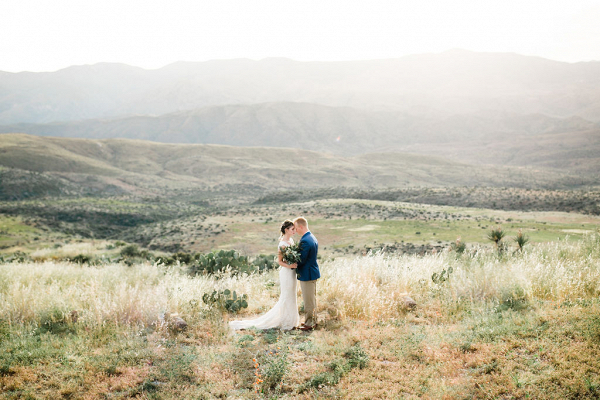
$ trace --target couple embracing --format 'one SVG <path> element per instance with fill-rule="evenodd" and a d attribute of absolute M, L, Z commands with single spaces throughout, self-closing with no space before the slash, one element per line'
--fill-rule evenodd
<path fill-rule="evenodd" d="M 278 328 L 284 330 L 298 329 L 308 331 L 314 329 L 317 324 L 316 309 L 317 305 L 316 294 L 316 281 L 321 277 L 317 262 L 318 242 L 315 236 L 310 232 L 306 218 L 298 217 L 293 221 L 287 220 L 282 223 L 278 257 L 278 263 L 281 267 L 279 271 L 281 293 L 277 304 L 265 314 L 257 318 L 250 320 L 233 321 L 229 323 L 231 329 L 237 330 L 250 328 L 265 329 Z M 281 249 L 294 244 L 292 236 L 296 233 L 300 235 L 300 259 L 298 263 L 289 264 L 284 261 Z M 300 320 L 297 302 L 297 280 L 300 284 L 306 314 L 304 323 L 299 327 Z"/>

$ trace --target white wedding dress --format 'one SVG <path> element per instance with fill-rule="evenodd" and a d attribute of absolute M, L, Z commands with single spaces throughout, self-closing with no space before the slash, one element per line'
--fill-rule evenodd
<path fill-rule="evenodd" d="M 236 330 L 252 328 L 261 329 L 265 329 L 278 328 L 284 330 L 290 330 L 299 325 L 299 315 L 297 303 L 297 279 L 295 270 L 280 266 L 279 273 L 281 294 L 278 301 L 273 308 L 263 315 L 254 319 L 231 321 L 229 323 L 230 328 Z M 283 241 L 279 241 L 279 248 L 283 246 L 287 246 L 293 243 L 293 238 L 290 243 Z"/>

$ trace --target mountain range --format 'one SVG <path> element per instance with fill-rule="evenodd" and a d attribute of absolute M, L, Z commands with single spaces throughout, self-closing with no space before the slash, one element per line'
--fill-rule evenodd
<path fill-rule="evenodd" d="M 332 62 L 303 62 L 274 58 L 255 61 L 245 59 L 212 61 L 199 63 L 179 62 L 154 71 L 118 64 L 101 64 L 69 67 L 52 73 L 0 73 L 0 133 L 20 133 L 67 138 L 148 140 L 158 142 L 307 150 L 347 159 L 363 155 L 395 152 L 414 156 L 442 157 L 449 163 L 553 169 L 595 181 L 600 174 L 600 62 L 566 63 L 514 54 L 484 53 L 455 50 L 437 54 L 416 55 L 387 60 Z"/>
<path fill-rule="evenodd" d="M 22 132 L 43 136 L 101 139 L 122 138 L 169 143 L 218 144 L 234 146 L 253 146 L 303 149 L 347 156 L 394 151 L 446 157 L 460 163 L 565 168 L 572 171 L 595 173 L 600 170 L 600 124 L 579 117 L 555 118 L 539 114 L 527 115 L 486 112 L 475 114 L 435 118 L 390 111 L 377 111 L 303 103 L 287 103 L 279 102 L 247 105 L 213 106 L 190 111 L 179 112 L 158 116 L 135 116 L 111 119 L 102 119 L 42 124 L 19 124 L 0 126 L 0 133 Z"/>
<path fill-rule="evenodd" d="M 71 67 L 54 72 L 34 73 L 0 73 L 0 124 L 56 122 L 133 115 L 158 115 L 218 105 L 282 102 L 303 102 L 332 106 L 407 112 L 413 115 L 440 115 L 445 116 L 489 110 L 525 114 L 541 114 L 560 118 L 577 116 L 593 121 L 600 121 L 600 62 L 568 63 L 506 53 L 481 53 L 462 50 L 454 50 L 443 53 L 407 56 L 396 59 L 364 61 L 317 62 L 300 62 L 287 59 L 273 58 L 256 61 L 241 59 L 200 62 L 178 62 L 156 70 L 147 70 L 120 64 L 105 63 Z"/>

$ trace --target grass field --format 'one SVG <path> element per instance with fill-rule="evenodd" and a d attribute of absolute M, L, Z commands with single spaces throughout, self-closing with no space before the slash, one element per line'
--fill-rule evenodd
<path fill-rule="evenodd" d="M 426 398 L 539 399 L 596 398 L 600 395 L 600 301 L 600 235 L 593 233 L 576 240 L 526 245 L 524 253 L 503 253 L 484 249 L 423 255 L 388 255 L 352 256 L 321 262 L 323 275 L 318 285 L 320 327 L 314 332 L 245 331 L 233 334 L 226 329 L 226 320 L 257 315 L 272 307 L 278 297 L 277 272 L 239 276 L 230 274 L 190 276 L 177 267 L 157 267 L 150 264 L 89 266 L 60 262 L 1 264 L 0 271 L 0 386 L 2 398 L 236 398 Z M 239 316 L 206 306 L 201 299 L 204 293 L 227 288 L 249 295 L 249 307 Z M 169 322 L 175 312 L 188 323 L 188 329 L 179 333 Z M 407 293 L 418 303 L 415 309 L 404 308 L 402 298 Z M 448 280 L 434 281 L 432 275 L 452 268 Z"/>
<path fill-rule="evenodd" d="M 296 149 L 152 143 L 143 141 L 67 139 L 6 134 L 0 144 L 0 399 L 275 399 L 375 399 L 600 399 L 600 191 L 592 163 L 578 169 L 470 165 L 406 153 L 384 153 L 345 157 Z M 319 328 L 312 332 L 249 331 L 229 332 L 226 322 L 235 318 L 250 318 L 269 310 L 279 298 L 278 271 L 244 274 L 231 269 L 213 274 L 191 274 L 203 252 L 234 249 L 244 256 L 275 255 L 281 221 L 304 215 L 320 242 Z M 220 303 L 206 304 L 203 296 L 228 289 L 248 297 L 248 306 L 235 315 Z M 487 236 L 498 229 L 507 234 L 501 245 L 494 245 Z M 530 240 L 520 251 L 514 239 L 519 231 Z M 417 302 L 414 308 L 406 306 L 407 295 Z"/>
<path fill-rule="evenodd" d="M 0 253 L 8 254 L 17 251 L 33 252 L 69 241 L 121 240 L 138 244 L 154 251 L 174 251 L 205 252 L 221 249 L 235 249 L 246 255 L 272 254 L 277 246 L 278 226 L 282 220 L 300 215 L 306 216 L 321 245 L 320 250 L 321 256 L 326 258 L 365 253 L 372 249 L 387 247 L 388 251 L 422 253 L 447 247 L 459 237 L 469 246 L 491 245 L 487 237 L 492 228 L 500 227 L 513 238 L 520 229 L 534 243 L 562 240 L 577 240 L 600 227 L 600 216 L 552 211 L 544 212 L 505 211 L 462 207 L 429 205 L 377 200 L 333 199 L 281 204 L 238 205 L 223 207 L 200 206 L 185 202 L 164 203 L 149 199 L 107 199 L 83 198 L 25 201 L 0 204 L 6 211 L 18 215 L 0 214 Z"/>
<path fill-rule="evenodd" d="M 487 235 L 492 228 L 500 226 L 514 237 L 520 228 L 536 243 L 567 239 L 578 240 L 586 233 L 593 232 L 600 227 L 600 218 L 595 216 L 556 212 L 506 212 L 495 210 L 464 208 L 369 200 L 345 200 L 341 199 L 294 203 L 282 205 L 263 205 L 234 207 L 215 213 L 200 215 L 147 227 L 153 240 L 151 244 L 158 246 L 162 241 L 181 243 L 187 251 L 208 251 L 214 249 L 237 249 L 250 254 L 272 253 L 277 244 L 277 228 L 284 219 L 302 215 L 306 216 L 321 245 L 320 250 L 323 257 L 336 257 L 343 253 L 361 254 L 371 248 L 400 243 L 447 247 L 459 237 L 466 243 L 473 246 L 488 244 Z M 160 232 L 173 232 L 166 236 Z"/>
<path fill-rule="evenodd" d="M 282 203 L 229 200 L 226 191 L 200 196 L 177 191 L 170 199 L 146 196 L 44 198 L 0 203 L 0 280 L 0 399 L 68 398 L 81 399 L 317 398 L 536 399 L 600 398 L 600 342 L 600 216 L 573 212 L 503 210 L 368 199 L 292 200 Z M 277 271 L 248 275 L 189 275 L 187 265 L 159 266 L 150 261 L 122 259 L 122 250 L 130 243 L 139 245 L 153 257 L 176 251 L 197 252 L 234 248 L 244 255 L 274 254 L 281 220 L 304 214 L 320 243 L 320 263 L 323 276 L 318 285 L 320 327 L 314 333 L 269 331 L 228 332 L 226 321 L 235 318 L 250 318 L 272 308 L 279 295 Z M 237 315 L 203 303 L 203 295 L 226 288 L 249 296 L 249 306 Z M 506 232 L 506 248 L 501 254 L 487 237 L 497 227 Z M 530 240 L 521 253 L 512 239 L 520 229 Z M 450 249 L 458 237 L 467 246 L 463 254 Z M 178 315 L 189 324 L 182 332 L 173 325 Z M 414 309 L 404 307 L 405 294 L 418 302 Z"/>

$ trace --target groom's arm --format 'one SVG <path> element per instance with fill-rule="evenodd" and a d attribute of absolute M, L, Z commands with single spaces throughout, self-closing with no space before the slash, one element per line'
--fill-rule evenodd
<path fill-rule="evenodd" d="M 309 243 L 305 240 L 301 240 L 300 245 L 300 262 L 298 263 L 298 267 L 300 267 L 304 265 L 308 259 L 308 258 L 310 251 L 310 247 Z"/>

